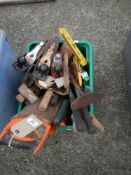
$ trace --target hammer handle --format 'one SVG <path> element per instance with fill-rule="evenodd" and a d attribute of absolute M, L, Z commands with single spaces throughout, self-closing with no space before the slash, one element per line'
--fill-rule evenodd
<path fill-rule="evenodd" d="M 45 111 L 47 108 L 49 104 L 53 94 L 53 90 L 52 89 L 48 89 L 44 95 L 44 97 L 43 97 L 39 106 L 39 110 L 41 111 Z"/>
<path fill-rule="evenodd" d="M 29 102 L 31 104 L 37 101 L 38 99 L 38 98 L 31 89 L 30 89 L 23 83 L 18 89 L 19 93 L 24 97 L 25 97 L 25 100 L 26 98 Z"/>

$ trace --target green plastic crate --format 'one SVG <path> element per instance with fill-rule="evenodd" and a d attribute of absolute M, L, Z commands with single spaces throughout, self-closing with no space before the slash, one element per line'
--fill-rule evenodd
<path fill-rule="evenodd" d="M 93 47 L 90 41 L 80 40 L 75 40 L 75 42 L 78 47 L 81 51 L 87 60 L 88 64 L 88 68 L 89 80 L 89 85 L 92 92 L 94 91 L 94 73 L 93 58 Z M 26 48 L 26 52 L 28 52 L 32 50 L 32 48 L 36 46 L 40 41 L 36 40 L 35 40 L 31 41 L 31 42 L 27 44 Z M 67 126 L 63 128 L 59 127 L 56 129 L 63 131 L 73 130 L 72 129 L 72 125 L 67 125 Z M 92 104 L 90 105 L 89 106 L 89 111 L 92 113 L 94 113 L 94 105 Z M 18 106 L 18 112 L 20 112 L 21 111 L 23 106 L 22 103 L 19 103 Z M 60 43 L 63 43 L 63 41 L 60 41 Z"/>

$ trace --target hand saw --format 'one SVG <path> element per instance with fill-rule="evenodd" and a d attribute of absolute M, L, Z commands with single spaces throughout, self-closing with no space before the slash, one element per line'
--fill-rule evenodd
<path fill-rule="evenodd" d="M 34 150 L 33 153 L 34 154 L 38 153 L 38 152 L 42 147 L 46 140 L 48 136 L 54 132 L 54 126 L 52 125 L 50 125 L 43 120 L 41 120 L 42 125 L 45 129 L 44 133 L 41 138 L 39 131 L 38 130 L 34 130 L 34 132 L 36 136 L 37 137 L 25 136 L 26 137 L 17 136 L 12 133 L 11 133 L 8 141 L 8 145 L 10 148 L 12 144 L 11 144 L 14 139 L 17 140 L 18 140 L 18 142 L 17 142 L 20 147 L 22 147 L 22 143 L 23 142 L 28 143 L 31 143 L 29 144 L 23 144 L 23 147 L 32 148 L 30 147 L 34 148 L 35 144 L 36 146 L 35 142 L 38 138 L 40 140 L 38 144 Z M 17 125 L 19 125 L 19 123 L 25 121 L 25 118 L 20 118 L 19 116 L 18 118 L 14 118 L 8 123 L 0 134 L 0 140 L 3 140 L 3 137 L 5 137 L 5 135 L 9 134 L 13 126 L 14 128 Z M 5 143 L 6 145 L 7 141 L 7 139 Z M 18 131 L 19 133 L 19 128 Z M 30 122 L 32 122 L 31 120 Z M 23 141 L 21 142 L 19 141 L 21 141 Z"/>

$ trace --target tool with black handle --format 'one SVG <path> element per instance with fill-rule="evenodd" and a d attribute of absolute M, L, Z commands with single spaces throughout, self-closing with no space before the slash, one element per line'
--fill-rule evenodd
<path fill-rule="evenodd" d="M 53 122 L 55 126 L 58 126 L 63 119 L 67 116 L 70 105 L 69 104 L 69 99 L 67 98 L 65 98 L 60 108 L 57 113 L 55 118 Z"/>
<path fill-rule="evenodd" d="M 87 128 L 84 121 L 81 117 L 81 115 L 82 115 L 80 110 L 72 110 L 72 112 L 74 119 L 75 125 L 78 132 L 83 132 L 87 131 Z M 70 104 L 72 104 L 72 102 L 76 99 L 73 93 L 71 86 L 70 85 L 69 94 Z"/>
<path fill-rule="evenodd" d="M 92 123 L 90 116 L 89 118 L 89 113 L 87 109 L 87 107 L 82 107 L 81 109 L 82 115 L 88 129 L 88 131 L 91 135 L 92 134 L 96 133 L 96 129 Z M 74 88 L 76 95 L 78 98 L 81 97 L 82 92 L 80 95 L 81 90 L 80 87 L 78 92 L 78 88 L 79 86 L 78 84 L 76 89 L 76 86 L 77 82 L 75 82 L 75 80 L 73 76 L 73 75 L 70 74 L 70 78 L 71 82 L 74 87 Z"/>
<path fill-rule="evenodd" d="M 23 141 L 13 139 L 10 137 L 9 139 L 9 135 L 8 137 L 5 138 L 5 137 L 0 141 L 0 145 L 7 145 L 12 148 L 17 148 L 26 149 L 30 149 L 34 150 L 34 149 L 37 145 L 36 141 L 25 142 Z"/>
<path fill-rule="evenodd" d="M 50 102 L 50 106 L 55 106 L 57 104 L 60 97 L 60 95 L 56 93 L 54 93 L 52 98 Z"/>
<path fill-rule="evenodd" d="M 102 124 L 96 117 L 93 113 L 89 113 L 90 118 L 91 117 L 93 125 L 94 125 L 99 132 L 104 132 L 104 126 Z M 90 93 L 91 91 L 89 86 L 84 86 L 83 90 L 84 90 L 85 93 Z M 87 107 L 87 109 L 88 109 L 88 108 Z"/>

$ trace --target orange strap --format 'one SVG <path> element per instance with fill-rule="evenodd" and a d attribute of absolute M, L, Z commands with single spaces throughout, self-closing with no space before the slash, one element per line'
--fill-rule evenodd
<path fill-rule="evenodd" d="M 54 134 L 55 130 L 55 127 L 54 126 L 49 124 L 43 120 L 42 121 L 43 128 L 44 127 L 46 128 L 44 133 L 41 139 L 41 140 L 38 145 L 35 149 L 33 153 L 34 154 L 38 153 L 38 152 L 43 146 L 47 138 L 50 134 Z M 5 135 L 10 131 L 12 126 L 17 123 L 24 119 L 25 118 L 17 118 L 13 119 L 9 122 L 1 133 L 0 136 L 0 140 L 2 139 L 4 135 Z M 36 139 L 32 137 L 18 137 L 12 134 L 11 133 L 11 137 L 17 140 L 26 141 L 36 141 Z M 34 134 L 35 133 L 37 138 L 40 138 L 40 134 L 38 130 L 34 130 Z"/>

